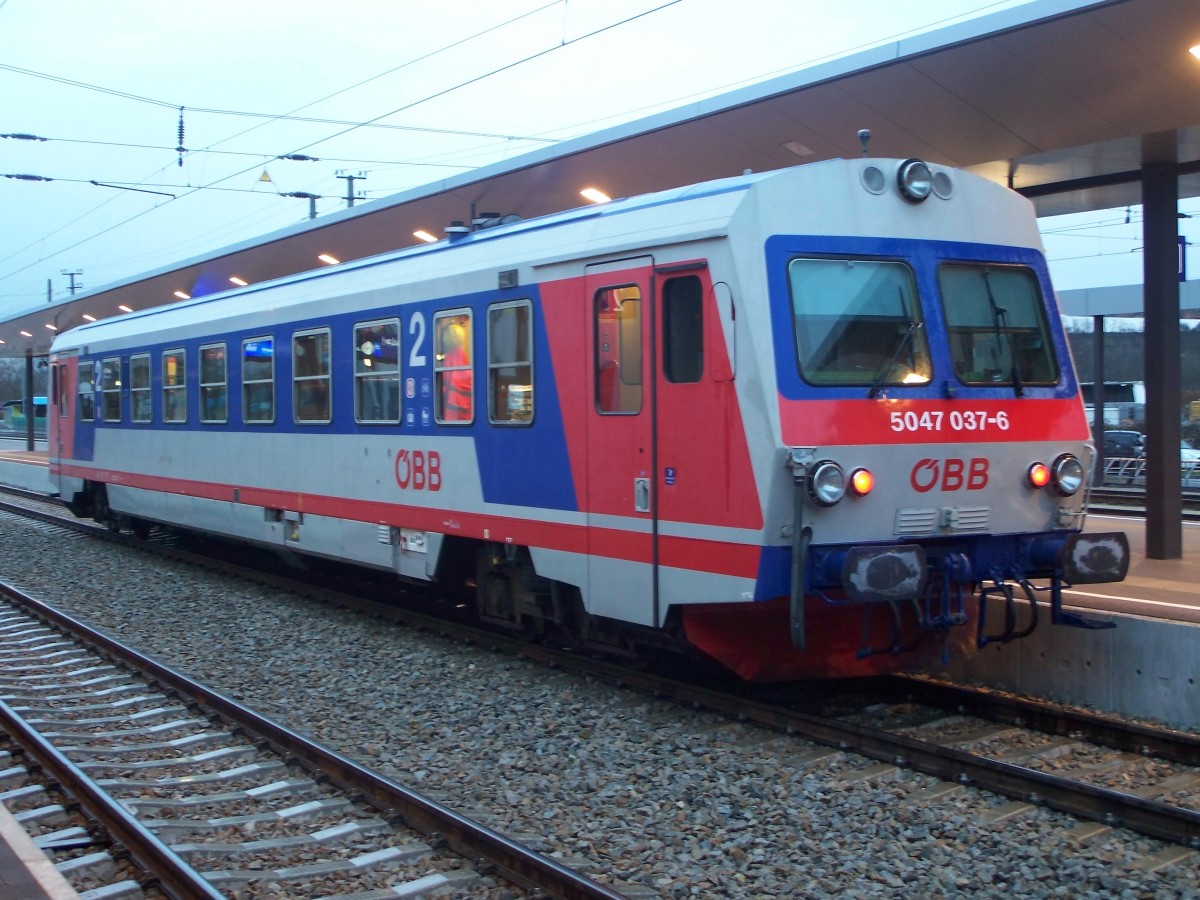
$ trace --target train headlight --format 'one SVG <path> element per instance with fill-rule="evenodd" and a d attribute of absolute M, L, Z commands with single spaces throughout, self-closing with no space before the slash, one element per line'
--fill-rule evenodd
<path fill-rule="evenodd" d="M 1049 468 L 1044 463 L 1038 462 L 1031 465 L 1027 471 L 1027 480 L 1030 486 L 1036 489 L 1044 488 L 1051 480 L 1051 473 Z"/>
<path fill-rule="evenodd" d="M 900 165 L 897 176 L 897 181 L 900 192 L 904 198 L 912 202 L 922 202 L 930 195 L 933 185 L 933 175 L 927 164 L 917 159 L 908 159 Z"/>
<path fill-rule="evenodd" d="M 874 486 L 874 478 L 872 474 L 868 469 L 860 468 L 852 472 L 850 478 L 850 491 L 857 496 L 865 496 L 870 493 Z"/>
<path fill-rule="evenodd" d="M 812 500 L 820 506 L 825 507 L 833 506 L 841 500 L 847 490 L 847 481 L 843 468 L 833 461 L 823 460 L 813 466 L 808 479 L 807 489 Z"/>
<path fill-rule="evenodd" d="M 1055 460 L 1051 467 L 1051 478 L 1055 491 L 1064 496 L 1070 496 L 1076 493 L 1083 484 L 1085 476 L 1084 466 L 1073 454 L 1064 453 Z"/>

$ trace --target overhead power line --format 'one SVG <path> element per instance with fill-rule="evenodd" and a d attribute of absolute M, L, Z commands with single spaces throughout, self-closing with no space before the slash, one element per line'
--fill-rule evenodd
<path fill-rule="evenodd" d="M 200 153 L 220 155 L 251 157 L 262 160 L 270 160 L 274 159 L 305 162 L 333 162 L 340 163 L 349 162 L 373 165 L 450 168 L 468 169 L 473 167 L 448 163 L 386 160 L 372 160 L 349 158 L 317 157 L 296 153 L 278 155 L 269 153 L 205 149 L 188 151 L 193 154 Z M 158 145 L 70 138 L 49 138 L 31 134 L 9 133 L 0 135 L 0 139 L 13 139 L 27 141 L 69 143 L 86 145 L 162 151 L 174 151 L 178 148 L 162 145 Z M 489 137 L 485 133 L 472 136 Z"/>

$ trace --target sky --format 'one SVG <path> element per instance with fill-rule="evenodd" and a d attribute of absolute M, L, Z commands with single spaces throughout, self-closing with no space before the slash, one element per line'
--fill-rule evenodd
<path fill-rule="evenodd" d="M 1022 5 L 1025 0 L 736 0 L 461 0 L 437 5 L 400 0 L 206 0 L 195 5 L 140 0 L 0 0 L 0 175 L 36 176 L 51 181 L 0 177 L 0 317 L 65 298 L 72 284 L 89 290 L 307 220 L 310 201 L 280 194 L 313 193 L 318 215 L 344 208 L 351 185 L 361 204 L 475 168 L 900 38 Z M 1141 276 L 1139 209 L 1124 226 L 1125 211 L 1045 222 L 1046 242 L 1058 288 L 1137 282 Z"/>

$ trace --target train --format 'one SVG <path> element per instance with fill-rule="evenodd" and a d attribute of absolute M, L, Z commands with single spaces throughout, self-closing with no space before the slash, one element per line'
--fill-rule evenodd
<path fill-rule="evenodd" d="M 618 657 L 682 651 L 755 681 L 854 677 L 938 664 L 989 643 L 1016 640 L 1037 627 L 1038 597 L 1051 602 L 1055 623 L 1087 625 L 1061 609 L 1064 587 L 1123 579 L 1130 555 L 1124 533 L 1083 530 L 1094 448 L 1030 202 L 1007 188 L 965 171 L 918 160 L 863 156 L 731 177 L 524 219 L 494 212 L 449 227 L 438 241 L 82 325 L 57 335 L 51 349 L 50 473 L 62 500 L 73 512 L 143 536 L 157 524 L 268 546 L 298 561 L 323 557 L 466 593 L 484 622 L 536 640 L 555 640 Z"/>

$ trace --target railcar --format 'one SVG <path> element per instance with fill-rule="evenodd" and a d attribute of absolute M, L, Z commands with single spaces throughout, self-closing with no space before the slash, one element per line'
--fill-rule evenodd
<path fill-rule="evenodd" d="M 1063 585 L 1121 579 L 1129 559 L 1123 534 L 1082 532 L 1093 446 L 1031 209 L 1022 197 L 979 176 L 918 161 L 862 158 L 730 178 L 522 221 L 507 216 L 452 229 L 438 242 L 92 323 L 59 335 L 52 346 L 51 475 L 74 512 L 141 533 L 157 522 L 396 573 L 399 578 L 470 587 L 482 618 L 501 627 L 623 654 L 669 646 L 696 649 L 751 680 L 876 674 L 1025 635 L 1037 622 L 1037 596 L 1050 601 L 1054 621 L 1081 625 L 1060 608 Z"/>

